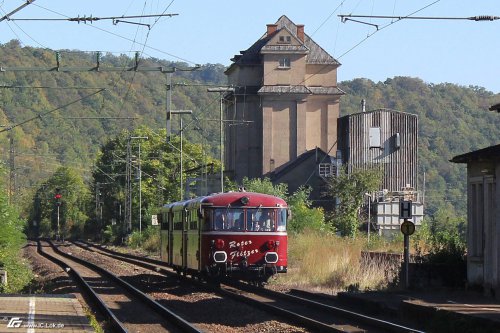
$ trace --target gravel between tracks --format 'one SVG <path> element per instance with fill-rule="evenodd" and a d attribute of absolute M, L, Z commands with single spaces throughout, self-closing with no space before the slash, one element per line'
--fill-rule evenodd
<path fill-rule="evenodd" d="M 285 323 L 279 321 L 280 319 L 237 301 L 226 299 L 209 292 L 201 291 L 196 287 L 188 283 L 183 282 L 173 277 L 167 277 L 145 269 L 82 249 L 73 245 L 66 244 L 65 246 L 59 246 L 61 250 L 74 254 L 109 270 L 115 274 L 134 284 L 164 305 L 193 323 L 206 332 L 216 332 L 220 333 L 237 332 L 308 332 L 305 329 Z M 70 290 L 72 283 L 61 269 L 36 253 L 33 255 L 31 247 L 27 247 L 25 253 L 32 263 L 34 270 L 39 272 L 37 280 L 38 287 L 48 293 Z M 60 281 L 55 285 L 51 283 L 54 279 Z M 74 285 L 72 291 L 76 291 Z M 67 282 L 65 287 L 63 281 Z M 33 250 L 36 252 L 36 245 Z"/>

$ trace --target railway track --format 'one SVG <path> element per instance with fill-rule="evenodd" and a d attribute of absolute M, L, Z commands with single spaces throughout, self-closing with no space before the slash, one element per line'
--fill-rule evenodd
<path fill-rule="evenodd" d="M 196 282 L 202 287 L 209 288 L 225 297 L 232 298 L 287 319 L 296 324 L 315 331 L 331 332 L 421 332 L 421 331 L 393 322 L 372 317 L 340 307 L 327 304 L 313 294 L 292 295 L 254 287 L 247 284 L 239 283 L 223 284 L 217 289 L 205 283 Z M 88 243 L 75 244 L 87 250 L 97 251 L 118 260 L 122 260 L 164 274 L 175 274 L 159 260 L 115 252 L 100 246 Z"/>
<path fill-rule="evenodd" d="M 304 292 L 301 296 L 264 289 L 241 283 L 235 282 L 223 287 L 227 292 L 236 293 L 241 297 L 242 295 L 251 300 L 270 305 L 270 310 L 277 307 L 277 313 L 281 312 L 286 316 L 290 315 L 307 318 L 311 320 L 311 324 L 316 326 L 322 330 L 324 325 L 332 327 L 334 332 L 384 332 L 403 333 L 408 332 L 421 333 L 422 331 L 391 321 L 383 320 L 341 307 L 328 304 L 311 293 Z"/>
<path fill-rule="evenodd" d="M 105 269 L 60 250 L 49 241 L 38 241 L 38 250 L 41 255 L 56 263 L 77 280 L 85 294 L 97 304 L 100 311 L 109 322 L 112 330 L 116 332 L 142 332 L 146 331 L 157 332 L 203 332 L 195 326 L 182 318 L 130 284 Z"/>

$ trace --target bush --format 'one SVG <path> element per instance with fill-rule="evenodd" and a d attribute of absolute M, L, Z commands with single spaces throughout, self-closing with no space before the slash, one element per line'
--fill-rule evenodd
<path fill-rule="evenodd" d="M 439 211 L 431 218 L 424 219 L 422 225 L 415 238 L 415 243 L 418 247 L 417 252 L 421 261 L 430 263 L 451 264 L 462 264 L 465 262 L 466 250 L 466 233 L 465 229 L 466 223 L 464 219 L 453 215 L 448 215 L 448 210 Z M 424 250 L 422 244 L 427 245 Z"/>
<path fill-rule="evenodd" d="M 8 205 L 6 196 L 2 193 L 0 197 L 0 264 L 7 272 L 8 285 L 0 285 L 0 292 L 16 293 L 22 290 L 30 282 L 32 275 L 27 262 L 22 258 L 21 251 L 22 247 L 26 244 L 26 237 L 22 232 L 25 222 L 20 219 L 17 211 Z"/>
<path fill-rule="evenodd" d="M 145 232 L 143 236 L 143 241 L 142 248 L 146 251 L 152 253 L 158 253 L 160 248 L 160 233 L 158 228 L 153 227 L 149 227 Z"/>
<path fill-rule="evenodd" d="M 159 229 L 154 227 L 150 227 L 142 231 L 142 236 L 139 231 L 135 231 L 131 233 L 128 239 L 128 245 L 133 248 L 141 248 L 145 250 L 145 251 L 157 253 L 160 246 L 160 238 Z"/>

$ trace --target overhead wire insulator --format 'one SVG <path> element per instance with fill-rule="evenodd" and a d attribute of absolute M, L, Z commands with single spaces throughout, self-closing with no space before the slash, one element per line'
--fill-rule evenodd
<path fill-rule="evenodd" d="M 470 20 L 479 21 L 492 21 L 500 19 L 500 17 L 496 16 L 486 15 L 477 15 L 479 16 L 474 16 L 469 18 Z"/>

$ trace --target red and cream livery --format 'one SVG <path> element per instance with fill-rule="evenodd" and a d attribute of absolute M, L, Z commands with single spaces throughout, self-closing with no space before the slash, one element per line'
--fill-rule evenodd
<path fill-rule="evenodd" d="M 264 194 L 248 192 L 227 192 L 164 205 L 160 215 L 161 229 L 161 258 L 179 272 L 190 274 L 199 274 L 210 277 L 231 277 L 250 281 L 265 282 L 271 275 L 287 272 L 287 220 L 289 213 L 286 202 L 278 197 Z"/>

